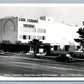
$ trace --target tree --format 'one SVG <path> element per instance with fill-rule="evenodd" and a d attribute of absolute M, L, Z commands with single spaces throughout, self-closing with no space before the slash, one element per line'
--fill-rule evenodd
<path fill-rule="evenodd" d="M 84 47 L 84 28 L 78 28 L 80 29 L 76 32 L 79 34 L 79 38 L 73 39 L 77 42 L 81 44 L 80 45 Z"/>
<path fill-rule="evenodd" d="M 37 50 L 38 50 L 41 45 L 43 45 L 42 41 L 40 41 L 37 39 L 33 39 L 33 40 L 29 42 L 30 47 L 33 49 L 34 53 L 34 57 L 36 57 Z"/>

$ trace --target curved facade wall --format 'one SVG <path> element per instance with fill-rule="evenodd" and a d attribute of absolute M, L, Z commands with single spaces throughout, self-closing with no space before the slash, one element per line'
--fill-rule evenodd
<path fill-rule="evenodd" d="M 16 18 L 10 17 L 12 18 L 8 18 L 0 19 L 0 29 L 1 33 L 0 37 L 1 41 L 8 41 L 13 42 L 17 41 L 17 35 L 18 29 L 18 25 L 17 16 Z"/>

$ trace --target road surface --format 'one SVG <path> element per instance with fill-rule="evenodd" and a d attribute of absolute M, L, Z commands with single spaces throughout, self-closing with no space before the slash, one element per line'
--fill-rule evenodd
<path fill-rule="evenodd" d="M 74 77 L 78 77 L 76 76 L 80 77 L 84 77 L 84 62 L 74 62 L 70 63 L 64 62 L 57 62 L 54 60 L 47 59 L 37 58 L 33 58 L 33 57 L 28 55 L 14 54 L 9 54 L 5 55 L 0 55 L 0 74 L 1 76 L 10 77 L 71 77 L 69 76 Z"/>

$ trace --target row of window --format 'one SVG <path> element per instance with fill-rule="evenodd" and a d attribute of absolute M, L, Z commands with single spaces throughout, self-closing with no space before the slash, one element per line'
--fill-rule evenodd
<path fill-rule="evenodd" d="M 23 27 L 35 28 L 35 25 L 27 24 L 23 24 Z"/>
<path fill-rule="evenodd" d="M 26 21 L 26 19 L 24 18 L 19 18 L 19 21 Z"/>
<path fill-rule="evenodd" d="M 19 37 L 25 40 L 30 39 L 28 40 L 36 39 L 36 36 L 32 35 L 27 35 L 29 36 L 26 35 L 21 36 Z M 45 40 L 45 36 L 37 36 L 37 39 L 41 40 Z"/>
<path fill-rule="evenodd" d="M 23 27 L 28 28 L 35 28 L 35 25 L 27 24 L 23 24 Z M 37 29 L 37 32 L 40 33 L 46 33 L 46 29 Z"/>
<path fill-rule="evenodd" d="M 27 23 L 28 22 L 38 23 L 38 20 L 31 19 L 27 19 Z M 26 20 L 26 18 L 19 18 L 19 21 L 21 21 L 25 22 Z"/>
<path fill-rule="evenodd" d="M 39 20 L 46 20 L 46 17 L 44 16 L 39 18 L 41 19 Z"/>
<path fill-rule="evenodd" d="M 38 29 L 37 32 L 40 33 L 46 33 L 46 29 Z"/>
<path fill-rule="evenodd" d="M 19 32 L 31 33 L 36 33 L 36 29 L 35 28 L 31 28 L 23 29 L 25 28 L 21 28 L 20 27 Z"/>
<path fill-rule="evenodd" d="M 41 40 L 45 40 L 45 36 L 37 36 L 37 39 Z"/>
<path fill-rule="evenodd" d="M 37 37 L 33 35 L 28 36 L 24 35 L 23 34 L 23 38 L 24 40 L 29 39 L 35 39 Z"/>
<path fill-rule="evenodd" d="M 27 19 L 27 22 L 31 22 L 38 23 L 38 20 L 31 19 Z"/>

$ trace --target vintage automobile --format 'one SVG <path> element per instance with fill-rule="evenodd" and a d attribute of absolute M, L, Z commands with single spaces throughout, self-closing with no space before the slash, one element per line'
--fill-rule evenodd
<path fill-rule="evenodd" d="M 42 53 L 37 53 L 36 56 L 45 56 L 46 54 L 46 52 Z"/>
<path fill-rule="evenodd" d="M 64 54 L 56 56 L 56 61 L 67 62 L 75 62 L 75 59 L 74 58 L 69 55 L 71 54 Z"/>

